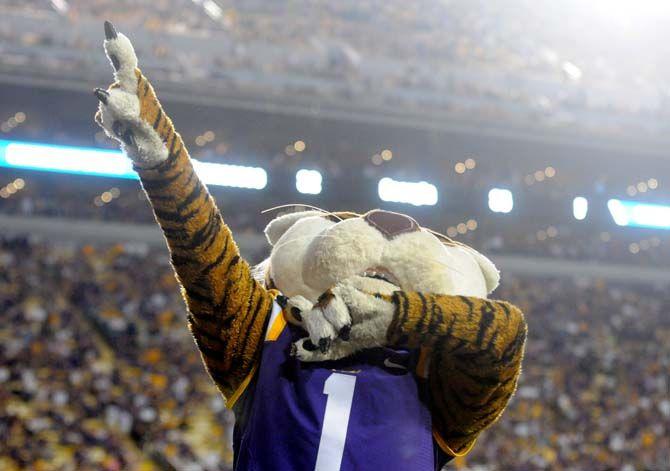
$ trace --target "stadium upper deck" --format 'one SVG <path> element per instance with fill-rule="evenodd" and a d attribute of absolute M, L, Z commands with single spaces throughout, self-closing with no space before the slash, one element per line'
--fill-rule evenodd
<path fill-rule="evenodd" d="M 263 169 L 268 178 L 262 189 L 236 189 L 213 185 L 210 190 L 219 201 L 228 222 L 237 230 L 260 230 L 269 219 L 261 211 L 280 204 L 305 203 L 329 209 L 365 211 L 377 207 L 409 213 L 421 223 L 492 253 L 546 255 L 558 258 L 603 260 L 638 264 L 667 265 L 669 257 L 668 231 L 648 228 L 622 228 L 616 225 L 606 205 L 610 197 L 634 202 L 668 204 L 667 176 L 670 172 L 670 160 L 643 147 L 626 149 L 484 136 L 341 121 L 239 110 L 218 106 L 196 106 L 165 99 L 165 104 L 195 158 L 212 163 L 251 166 Z M 43 216 L 152 224 L 151 212 L 135 181 L 30 171 L 19 168 L 3 168 L 0 183 L 0 214 Z M 5 86 L 0 111 L 0 138 L 10 142 L 41 142 L 54 145 L 107 149 L 114 146 L 93 124 L 91 116 L 96 104 L 90 90 L 71 92 L 50 88 Z M 377 182 L 389 177 L 399 181 L 425 181 L 435 186 L 438 199 L 434 206 L 415 206 L 381 200 Z M 493 213 L 487 205 L 487 192 L 496 187 L 507 189 L 513 194 L 513 208 L 510 214 Z M 301 194 L 296 187 L 296 172 L 304 168 L 320 172 L 322 182 L 319 194 Z M 579 195 L 589 202 L 585 220 L 574 219 L 573 201 Z M 53 150 L 41 157 L 75 162 Z M 15 179 L 22 179 L 21 188 L 13 188 Z M 0 161 L 6 150 L 0 142 Z"/>
<path fill-rule="evenodd" d="M 192 95 L 202 94 L 252 102 L 257 106 L 297 107 L 307 113 L 314 108 L 364 111 L 369 115 L 470 123 L 486 122 L 501 126 L 531 127 L 609 136 L 631 135 L 661 138 L 668 128 L 668 66 L 668 35 L 656 26 L 669 12 L 650 10 L 649 3 L 639 7 L 638 15 L 614 17 L 606 2 L 556 2 L 519 0 L 497 4 L 459 0 L 406 2 L 362 1 L 272 2 L 227 2 L 224 6 L 211 0 L 179 0 L 118 2 L 60 0 L 51 2 L 2 0 L 0 10 L 5 20 L 0 27 L 1 48 L 0 71 L 5 78 L 43 79 L 53 82 L 96 81 L 106 72 L 98 38 L 102 19 L 111 19 L 132 35 L 146 72 L 161 83 L 161 91 Z"/>

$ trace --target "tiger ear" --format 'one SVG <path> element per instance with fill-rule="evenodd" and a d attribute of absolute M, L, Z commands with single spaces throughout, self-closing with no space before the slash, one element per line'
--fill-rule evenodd
<path fill-rule="evenodd" d="M 474 258 L 478 264 L 485 280 L 487 293 L 490 293 L 498 287 L 500 280 L 500 272 L 491 260 L 474 249 L 470 247 L 466 247 L 468 251 Z"/>
<path fill-rule="evenodd" d="M 274 246 L 284 233 L 299 220 L 307 217 L 318 216 L 324 214 L 318 211 L 300 211 L 280 216 L 272 220 L 265 228 L 264 232 L 270 245 Z"/>

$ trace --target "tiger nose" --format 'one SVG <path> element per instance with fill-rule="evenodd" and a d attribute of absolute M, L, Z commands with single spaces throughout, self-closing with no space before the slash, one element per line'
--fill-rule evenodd
<path fill-rule="evenodd" d="M 386 239 L 391 239 L 397 235 L 420 230 L 420 227 L 414 219 L 406 215 L 399 213 L 381 210 L 371 210 L 364 217 L 365 221 L 385 235 Z"/>

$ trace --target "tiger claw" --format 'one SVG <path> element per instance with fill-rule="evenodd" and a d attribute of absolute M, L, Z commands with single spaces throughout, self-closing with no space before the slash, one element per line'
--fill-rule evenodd
<path fill-rule="evenodd" d="M 329 338 L 321 338 L 319 341 L 319 349 L 322 353 L 326 353 L 330 347 L 331 343 L 331 339 Z"/>
<path fill-rule="evenodd" d="M 116 55 L 110 54 L 110 59 L 115 70 L 116 71 L 118 71 L 120 68 L 121 67 L 120 62 L 117 57 Z"/>
<path fill-rule="evenodd" d="M 121 122 L 117 121 L 115 121 L 112 126 L 112 130 L 114 134 L 118 137 L 122 137 L 123 130 L 123 126 Z"/>
<path fill-rule="evenodd" d="M 106 105 L 109 96 L 109 92 L 100 88 L 95 88 L 94 91 L 95 96 L 97 97 L 99 101 Z"/>
<path fill-rule="evenodd" d="M 296 321 L 301 322 L 302 322 L 302 317 L 300 309 L 296 307 L 291 307 L 291 311 L 290 309 L 291 314 L 295 319 Z"/>
<path fill-rule="evenodd" d="M 122 139 L 125 144 L 130 146 L 135 147 L 135 139 L 133 134 L 132 131 L 128 130 L 123 134 Z"/>
<path fill-rule="evenodd" d="M 303 348 L 307 351 L 315 351 L 318 347 L 309 339 L 308 339 L 303 342 Z"/>
<path fill-rule="evenodd" d="M 108 21 L 104 21 L 104 26 L 105 36 L 107 40 L 112 40 L 117 38 L 117 33 L 112 23 Z"/>
<path fill-rule="evenodd" d="M 275 299 L 279 305 L 282 309 L 286 307 L 288 303 L 288 297 L 287 297 L 283 295 L 277 295 L 277 296 Z"/>
<path fill-rule="evenodd" d="M 346 325 L 341 328 L 339 332 L 339 336 L 342 340 L 346 341 L 350 341 L 351 325 Z"/>

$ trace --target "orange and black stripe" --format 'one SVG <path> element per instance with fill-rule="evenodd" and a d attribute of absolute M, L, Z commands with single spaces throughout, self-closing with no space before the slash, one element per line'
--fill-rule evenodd
<path fill-rule="evenodd" d="M 390 296 L 378 295 L 396 305 L 394 317 L 388 331 L 388 337 L 391 344 L 409 348 L 427 347 L 431 353 L 428 378 L 436 440 L 449 454 L 457 455 L 469 450 L 479 433 L 497 420 L 513 394 L 520 374 L 527 330 L 523 314 L 518 308 L 506 302 L 459 296 L 439 295 L 398 291 Z"/>
<path fill-rule="evenodd" d="M 137 168 L 143 186 L 152 204 L 156 218 L 163 231 L 171 253 L 171 260 L 179 280 L 189 313 L 188 318 L 189 326 L 210 375 L 226 397 L 231 397 L 253 369 L 258 360 L 263 339 L 263 329 L 272 307 L 273 299 L 270 293 L 252 278 L 249 265 L 242 259 L 229 229 L 224 222 L 215 202 L 195 172 L 182 138 L 175 130 L 172 122 L 162 108 L 151 85 L 137 69 L 138 91 L 141 118 L 156 130 L 168 150 L 168 159 L 151 169 Z"/>

